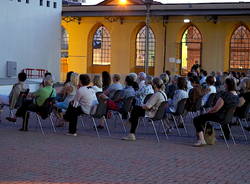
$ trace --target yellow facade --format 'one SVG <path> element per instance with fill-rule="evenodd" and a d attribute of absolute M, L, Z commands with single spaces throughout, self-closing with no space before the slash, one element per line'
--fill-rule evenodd
<path fill-rule="evenodd" d="M 145 24 L 145 17 L 82 17 L 80 22 L 76 21 L 67 22 L 62 19 L 62 26 L 69 32 L 69 47 L 68 70 L 80 73 L 98 73 L 104 70 L 108 70 L 111 73 L 116 73 L 125 74 L 137 71 L 135 67 L 135 62 L 136 54 L 135 50 L 136 46 L 136 36 L 138 32 Z M 168 17 L 164 24 L 163 17 L 158 17 L 151 17 L 150 27 L 154 33 L 156 41 L 156 48 L 154 74 L 158 75 L 165 70 L 173 71 L 175 66 L 167 61 L 172 57 L 181 59 L 179 46 L 184 32 L 191 24 L 196 26 L 202 35 L 202 59 L 201 63 L 203 68 L 208 71 L 229 71 L 229 48 L 231 36 L 237 26 L 243 24 L 249 28 L 250 26 L 250 19 L 246 16 L 224 16 L 218 17 L 217 23 L 210 21 L 204 16 L 191 17 L 177 16 Z M 94 67 L 92 64 L 92 44 L 94 33 L 100 25 L 104 25 L 110 33 L 111 39 L 111 63 L 110 67 Z M 186 24 L 182 21 L 186 18 L 189 18 L 192 23 Z M 177 66 L 178 70 L 181 67 Z"/>

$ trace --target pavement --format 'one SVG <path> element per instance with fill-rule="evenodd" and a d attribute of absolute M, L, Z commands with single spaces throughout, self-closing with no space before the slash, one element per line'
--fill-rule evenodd
<path fill-rule="evenodd" d="M 130 142 L 119 140 L 124 134 L 118 121 L 109 121 L 109 125 L 111 130 L 111 138 L 104 129 L 100 133 L 100 139 L 97 138 L 96 133 L 93 129 L 93 125 L 89 120 L 84 119 L 85 125 L 84 129 L 79 121 L 77 137 L 66 136 L 67 127 L 61 128 L 57 128 L 57 132 L 54 134 L 48 120 L 42 122 L 46 135 L 43 136 L 34 117 L 30 118 L 30 127 L 28 132 L 21 132 L 17 130 L 21 125 L 21 119 L 15 124 L 5 121 L 6 110 L 1 116 L 2 120 L 0 124 L 0 184 L 66 184 L 70 183 L 75 184 L 250 184 L 250 144 L 244 140 L 240 132 L 240 128 L 236 126 L 232 128 L 236 139 L 236 145 L 229 141 L 230 149 L 227 148 L 223 140 L 219 139 L 216 145 L 197 148 L 192 146 L 195 140 L 193 127 L 191 122 L 188 118 L 186 121 L 190 135 L 185 135 L 182 129 L 183 136 L 178 136 L 177 132 L 173 132 L 167 140 L 160 129 L 160 138 L 161 142 L 157 143 L 152 127 L 148 124 L 139 128 L 137 136 L 138 140 L 134 142 Z M 250 133 L 248 132 L 248 137 L 250 141 Z"/>

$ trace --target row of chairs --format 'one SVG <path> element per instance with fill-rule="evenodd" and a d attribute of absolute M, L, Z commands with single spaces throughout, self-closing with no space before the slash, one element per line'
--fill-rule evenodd
<path fill-rule="evenodd" d="M 108 125 L 106 117 L 107 111 L 107 105 L 106 100 L 99 98 L 98 97 L 99 103 L 97 107 L 96 113 L 92 115 L 81 115 L 81 123 L 83 127 L 85 127 L 84 118 L 88 118 L 91 119 L 94 125 L 98 138 L 100 138 L 100 134 L 99 134 L 97 126 L 96 119 L 103 119 L 105 125 L 109 136 L 111 136 L 110 129 Z M 140 120 L 144 122 L 147 121 L 152 125 L 158 142 L 160 142 L 159 138 L 155 124 L 158 120 L 160 122 L 164 131 L 166 138 L 168 138 L 164 122 L 164 120 L 169 121 L 165 116 L 165 110 L 168 102 L 162 102 L 154 118 L 147 118 L 141 117 Z M 188 136 L 188 133 L 184 119 L 185 108 L 187 99 L 183 99 L 178 103 L 176 112 L 169 114 L 174 121 L 175 126 L 180 137 L 181 135 L 178 126 L 179 123 L 183 124 L 186 133 Z M 220 123 L 225 123 L 229 125 L 233 118 L 233 113 L 231 112 L 236 109 L 230 109 L 227 114 L 226 118 L 224 122 L 219 122 L 218 126 L 219 125 L 225 140 L 227 147 L 229 147 Z M 129 97 L 131 98 L 126 99 L 124 104 L 123 113 L 127 113 L 129 115 L 133 105 L 134 97 Z M 237 117 L 237 121 L 238 121 L 240 125 L 247 142 L 247 137 L 244 130 L 242 122 L 243 123 L 244 121 L 247 125 L 247 110 L 243 117 Z M 209 108 L 213 107 L 214 99 L 216 94 L 211 94 L 206 105 L 203 107 L 204 111 Z M 118 117 L 123 127 L 124 133 L 126 133 L 126 128 L 123 121 L 122 117 L 122 113 L 118 111 L 114 112 L 113 110 L 113 115 Z M 42 125 L 40 113 L 35 113 L 37 120 L 41 130 L 42 134 L 45 135 Z M 53 114 L 52 109 L 48 117 L 54 132 L 56 132 L 55 126 L 53 120 Z M 232 135 L 232 131 L 228 125 L 234 144 L 235 142 L 234 138 Z M 145 98 L 144 102 L 145 104 L 152 94 Z M 117 92 L 114 98 L 118 98 L 119 94 Z M 250 104 L 247 109 L 250 110 Z M 99 95 L 97 93 L 97 98 Z M 141 124 L 139 122 L 138 126 Z M 53 106 L 53 104 L 50 105 Z"/>

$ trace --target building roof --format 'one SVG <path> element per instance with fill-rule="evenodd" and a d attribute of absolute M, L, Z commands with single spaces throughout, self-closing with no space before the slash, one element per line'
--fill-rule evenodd
<path fill-rule="evenodd" d="M 244 2 L 238 3 L 203 3 L 197 4 L 199 3 L 187 4 L 172 4 L 152 5 L 150 9 L 151 9 L 151 15 L 154 16 L 191 16 L 214 15 L 218 16 L 223 15 L 250 15 L 250 3 Z M 71 6 L 63 7 L 63 11 L 62 16 L 86 16 L 90 17 L 105 16 L 145 16 L 146 10 L 146 6 L 138 5 L 130 5 L 126 6 L 118 5 L 114 6 L 96 5 L 93 6 L 87 5 L 83 6 Z"/>

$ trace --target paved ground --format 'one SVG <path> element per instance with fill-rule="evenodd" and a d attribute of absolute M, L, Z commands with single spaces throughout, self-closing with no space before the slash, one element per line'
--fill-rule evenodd
<path fill-rule="evenodd" d="M 62 128 L 58 130 L 56 134 L 52 133 L 51 129 L 48 122 L 44 122 L 46 136 L 43 136 L 40 131 L 36 127 L 36 120 L 31 120 L 30 132 L 18 132 L 16 128 L 21 126 L 19 121 L 17 125 L 8 123 L 4 119 L 4 115 L 2 115 L 2 123 L 0 123 L 0 184 L 20 184 L 24 183 L 47 184 L 67 183 L 110 184 L 116 183 L 123 184 L 197 184 L 250 184 L 250 146 L 244 142 L 242 137 L 239 137 L 239 126 L 232 129 L 236 133 L 237 145 L 232 145 L 231 141 L 229 151 L 221 139 L 215 146 L 208 146 L 201 148 L 196 148 L 191 146 L 195 138 L 190 136 L 178 137 L 175 132 L 167 141 L 161 133 L 161 143 L 157 143 L 150 127 L 144 128 L 139 130 L 139 139 L 135 142 L 126 142 L 119 139 L 122 135 L 121 126 L 114 127 L 114 123 L 110 122 L 112 137 L 108 137 L 106 131 L 101 132 L 101 139 L 98 139 L 90 124 L 89 128 L 84 129 L 79 125 L 79 137 L 69 137 L 64 135 L 66 129 Z M 190 122 L 189 122 L 189 131 L 193 130 Z M 250 133 L 248 137 L 250 140 Z"/>

